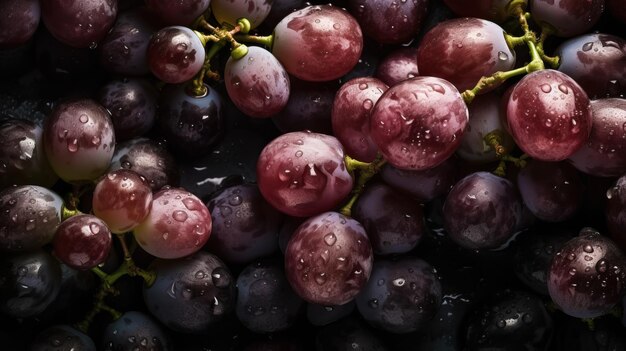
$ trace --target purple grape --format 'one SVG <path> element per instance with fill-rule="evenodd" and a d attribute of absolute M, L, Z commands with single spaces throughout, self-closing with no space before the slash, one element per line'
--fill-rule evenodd
<path fill-rule="evenodd" d="M 200 39 L 191 29 L 180 26 L 169 26 L 161 29 L 152 36 L 147 49 L 147 57 L 150 70 L 155 76 L 164 82 L 172 84 L 182 83 L 191 80 L 201 69 L 204 63 L 205 57 L 205 50 Z"/>
<path fill-rule="evenodd" d="M 209 8 L 210 0 L 181 0 L 177 1 L 163 0 L 147 0 L 146 4 L 151 13 L 161 20 L 164 25 L 174 25 L 189 26 Z"/>
<path fill-rule="evenodd" d="M 507 7 L 513 0 L 481 0 L 469 2 L 465 0 L 443 0 L 446 6 L 452 10 L 458 17 L 476 17 L 499 23 L 504 22 L 509 17 Z M 524 1 L 524 6 L 526 2 Z"/>
<path fill-rule="evenodd" d="M 568 241 L 554 256 L 549 272 L 548 285 L 550 296 L 564 313 L 579 318 L 593 318 L 609 313 L 616 304 L 620 303 L 626 288 L 623 282 L 626 277 L 626 259 L 622 251 L 608 238 L 589 228 L 584 228 L 578 236 Z"/>
<path fill-rule="evenodd" d="M 363 39 L 361 29 L 356 20 L 347 12 L 337 7 L 326 5 L 314 5 L 289 14 L 275 27 L 272 52 L 290 74 L 307 81 L 327 81 L 339 78 L 350 71 L 358 62 L 363 46 Z"/>
<path fill-rule="evenodd" d="M 46 120 L 43 135 L 43 144 L 48 159 L 56 174 L 66 182 L 77 183 L 92 181 L 104 173 L 109 166 L 114 152 L 115 144 L 114 128 L 109 111 L 95 101 L 88 99 L 76 99 L 63 102 L 56 106 Z"/>
<path fill-rule="evenodd" d="M 587 140 L 591 132 L 592 122 L 592 116 L 590 102 L 587 95 L 577 82 L 565 74 L 554 70 L 547 69 L 534 72 L 525 76 L 514 86 L 507 104 L 507 118 L 509 129 L 517 145 L 531 157 L 546 161 L 560 161 L 569 157 L 580 148 Z"/>
<path fill-rule="evenodd" d="M 99 97 L 99 101 L 104 107 L 110 111 L 117 141 L 120 142 L 144 135 L 154 126 L 157 104 L 157 90 L 146 81 L 141 79 L 124 79 L 111 81 L 100 90 Z"/>
<path fill-rule="evenodd" d="M 417 49 L 413 48 L 407 48 L 403 47 L 394 50 L 383 58 L 376 68 L 375 77 L 379 79 L 389 86 L 393 86 L 402 81 L 419 76 L 419 72 L 417 64 Z"/>
<path fill-rule="evenodd" d="M 36 335 L 29 347 L 29 351 L 50 351 L 52 346 L 58 348 L 57 350 L 63 350 L 64 347 L 66 350 L 85 351 L 97 351 L 96 347 L 92 339 L 86 334 L 68 325 L 52 325 Z"/>
<path fill-rule="evenodd" d="M 54 254 L 60 261 L 73 268 L 81 270 L 85 270 L 93 268 L 100 264 L 104 263 L 108 255 L 112 245 L 112 240 L 111 233 L 105 222 L 95 216 L 86 214 L 81 214 L 69 218 L 62 222 L 57 229 L 54 237 L 53 244 Z"/>
<path fill-rule="evenodd" d="M 469 175 L 457 182 L 448 195 L 443 208 L 444 226 L 450 239 L 462 247 L 473 250 L 482 249 L 495 249 L 506 243 L 513 236 L 522 215 L 522 204 L 514 185 L 508 180 L 486 172 L 477 172 Z"/>
<path fill-rule="evenodd" d="M 389 2 L 382 0 L 349 0 L 350 9 L 363 29 L 365 35 L 382 44 L 403 44 L 412 41 L 417 35 L 421 29 L 423 21 L 426 16 L 429 0 L 399 1 Z"/>
<path fill-rule="evenodd" d="M 626 176 L 619 177 L 614 185 L 606 191 L 606 206 L 605 213 L 606 223 L 610 236 L 621 249 L 626 252 Z"/>
<path fill-rule="evenodd" d="M 95 48 L 101 40 L 105 37 L 115 21 L 117 14 L 117 0 L 93 0 L 73 1 L 69 2 L 62 0 L 40 0 L 42 19 L 46 27 L 55 38 L 68 45 L 79 48 Z"/>
<path fill-rule="evenodd" d="M 221 24 L 228 24 L 232 26 L 238 25 L 237 24 L 238 19 L 245 18 L 250 22 L 251 29 L 258 27 L 268 15 L 271 9 L 273 1 L 271 0 L 211 0 L 210 2 L 212 13 L 216 20 Z"/>
<path fill-rule="evenodd" d="M 594 26 L 601 16 L 604 10 L 605 0 L 589 0 L 585 1 L 573 0 L 530 0 L 530 7 L 533 18 L 539 24 L 548 28 L 555 35 L 562 37 L 572 37 L 584 33 Z"/>
<path fill-rule="evenodd" d="M 442 303 L 442 288 L 434 268 L 426 262 L 417 258 L 406 256 L 395 260 L 383 259 L 377 260 L 374 264 L 371 276 L 366 285 L 356 299 L 357 309 L 366 321 L 372 326 L 392 333 L 401 334 L 413 332 L 424 328 L 436 313 Z"/>
<path fill-rule="evenodd" d="M 157 31 L 157 27 L 149 20 L 147 11 L 140 9 L 124 12 L 119 14 L 115 23 L 107 35 L 100 44 L 100 62 L 103 67 L 111 72 L 128 75 L 144 75 L 150 72 L 146 55 L 147 48 L 152 35 Z"/>
<path fill-rule="evenodd" d="M 294 216 L 309 217 L 335 208 L 345 199 L 352 190 L 353 180 L 344 163 L 344 150 L 336 138 L 327 135 L 309 132 L 292 132 L 280 136 L 266 145 L 258 159 L 257 166 L 257 179 L 259 188 L 265 199 L 273 206 L 281 212 Z"/>
<path fill-rule="evenodd" d="M 426 33 L 419 45 L 417 57 L 417 65 L 422 76 L 434 76 L 447 80 L 456 86 L 460 92 L 474 87 L 481 77 L 490 75 L 499 71 L 507 71 L 514 68 L 516 61 L 515 53 L 506 43 L 504 30 L 498 25 L 492 22 L 475 18 L 461 18 L 443 21 Z"/>
<path fill-rule="evenodd" d="M 344 305 L 354 298 L 365 285 L 369 279 L 373 260 L 372 248 L 364 228 L 355 220 L 344 216 L 336 212 L 326 212 L 307 220 L 298 228 L 290 239 L 285 254 L 285 271 L 290 284 L 296 293 L 308 302 L 325 305 Z"/>
<path fill-rule="evenodd" d="M 0 49 L 14 48 L 22 45 L 32 38 L 39 24 L 41 12 L 39 1 L 35 0 L 5 0 L 0 3 L 0 11 L 3 15 L 0 19 Z"/>
<path fill-rule="evenodd" d="M 556 50 L 556 54 L 560 58 L 558 70 L 573 78 L 585 91 L 590 98 L 623 97 L 626 93 L 626 71 L 624 67 L 626 63 L 626 40 L 615 35 L 595 33 L 582 35 L 563 42 Z"/>
<path fill-rule="evenodd" d="M 269 117 L 278 113 L 285 107 L 289 99 L 290 87 L 289 76 L 278 60 L 268 51 L 260 47 L 254 46 L 248 48 L 248 53 L 243 58 L 235 59 L 231 56 L 227 62 L 224 72 L 225 85 L 229 96 L 239 110 L 252 117 Z"/>
<path fill-rule="evenodd" d="M 373 162 L 377 155 L 378 149 L 370 137 L 369 120 L 374 106 L 380 97 L 388 88 L 383 82 L 375 78 L 366 77 L 352 79 L 343 84 L 335 96 L 331 117 L 333 133 L 345 148 L 347 154 L 351 157 L 364 162 Z"/>
<path fill-rule="evenodd" d="M 375 106 L 370 119 L 370 130 L 371 136 L 381 153 L 390 164 L 398 168 L 413 170 L 422 170 L 435 167 L 443 162 L 453 154 L 460 144 L 464 130 L 468 121 L 468 111 L 464 101 L 456 88 L 450 83 L 442 79 L 433 77 L 417 77 L 397 84 L 386 91 L 379 99 Z"/>
<path fill-rule="evenodd" d="M 457 180 L 458 169 L 455 158 L 450 158 L 436 167 L 420 171 L 406 170 L 399 169 L 388 164 L 383 167 L 380 173 L 383 181 L 400 191 L 405 192 L 414 197 L 418 200 L 425 203 L 433 200 L 436 198 L 447 194 Z"/>
<path fill-rule="evenodd" d="M 151 317 L 144 313 L 135 311 L 129 311 L 124 313 L 121 317 L 108 325 L 104 331 L 101 343 L 103 351 L 112 351 L 133 349 L 138 350 L 147 350 L 164 351 L 173 350 L 172 345 L 170 345 L 169 338 L 161 326 L 154 321 Z"/>

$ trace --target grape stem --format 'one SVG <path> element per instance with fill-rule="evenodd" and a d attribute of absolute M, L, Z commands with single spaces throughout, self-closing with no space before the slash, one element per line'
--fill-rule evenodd
<path fill-rule="evenodd" d="M 347 217 L 351 217 L 351 211 L 354 204 L 365 188 L 365 186 L 370 179 L 375 176 L 386 163 L 386 160 L 379 153 L 373 162 L 368 163 L 356 160 L 347 155 L 344 157 L 344 161 L 348 170 L 353 177 L 356 178 L 356 184 L 352 190 L 351 196 L 347 203 L 338 211 Z"/>
<path fill-rule="evenodd" d="M 273 35 L 264 36 L 260 36 L 243 34 L 239 34 L 234 36 L 235 38 L 238 42 L 258 44 L 262 45 L 270 49 L 272 48 L 274 39 Z"/>
<path fill-rule="evenodd" d="M 537 43 L 537 50 L 542 60 L 550 66 L 550 67 L 555 69 L 559 67 L 560 63 L 560 58 L 557 56 L 549 56 L 545 54 L 544 49 L 544 44 L 551 32 L 550 28 L 543 26 L 540 37 Z"/>
<path fill-rule="evenodd" d="M 103 282 L 100 289 L 95 297 L 95 302 L 93 307 L 91 311 L 87 314 L 83 320 L 75 325 L 75 327 L 85 333 L 87 333 L 92 322 L 95 316 L 102 311 L 106 311 L 111 315 L 114 320 L 121 319 L 122 313 L 116 310 L 105 304 L 104 300 L 109 293 L 116 294 L 119 292 L 112 288 Z"/>
<path fill-rule="evenodd" d="M 506 162 L 511 162 L 515 164 L 518 168 L 522 168 L 526 166 L 528 155 L 524 154 L 518 158 L 510 155 L 508 149 L 502 145 L 503 140 L 502 139 L 502 131 L 498 129 L 490 132 L 483 139 L 487 145 L 491 147 L 495 152 L 500 161 L 493 173 L 498 176 L 503 177 L 506 175 Z"/>

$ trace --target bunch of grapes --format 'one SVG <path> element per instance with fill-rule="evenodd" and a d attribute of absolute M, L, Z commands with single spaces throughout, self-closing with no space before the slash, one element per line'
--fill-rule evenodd
<path fill-rule="evenodd" d="M 347 0 L 307 3 L 301 0 L 81 0 L 0 0 L 0 350 L 314 350 L 626 350 L 626 0 Z"/>

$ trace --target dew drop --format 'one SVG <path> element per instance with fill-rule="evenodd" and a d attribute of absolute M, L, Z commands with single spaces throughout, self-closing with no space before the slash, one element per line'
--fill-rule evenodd
<path fill-rule="evenodd" d="M 89 226 L 90 230 L 93 234 L 98 234 L 100 231 L 100 226 L 95 223 L 91 223 Z"/>
<path fill-rule="evenodd" d="M 335 244 L 337 240 L 337 238 L 333 233 L 329 233 L 324 236 L 324 242 L 329 246 L 331 246 Z"/>
<path fill-rule="evenodd" d="M 502 61 L 507 61 L 509 58 L 508 54 L 504 53 L 506 52 L 500 51 L 499 51 L 498 55 L 498 59 Z"/>
<path fill-rule="evenodd" d="M 360 90 L 364 90 L 368 88 L 368 84 L 366 83 L 361 83 L 360 85 L 359 83 L 359 88 Z"/>
<path fill-rule="evenodd" d="M 592 42 L 588 42 L 584 44 L 583 43 L 582 50 L 585 52 L 590 51 L 593 47 L 594 43 Z"/>
<path fill-rule="evenodd" d="M 78 140 L 76 139 L 72 139 L 74 140 L 68 141 L 67 146 L 68 151 L 74 153 L 72 152 L 76 152 L 78 149 Z"/>
<path fill-rule="evenodd" d="M 363 108 L 367 110 L 369 110 L 373 107 L 373 103 L 372 100 L 368 99 L 365 99 L 363 102 Z"/>
<path fill-rule="evenodd" d="M 377 299 L 373 298 L 375 299 L 371 299 L 368 301 L 368 305 L 372 308 L 377 308 L 379 304 L 379 303 L 378 299 Z"/>
<path fill-rule="evenodd" d="M 593 253 L 594 251 L 593 247 L 590 245 L 585 245 L 583 249 L 585 251 L 583 252 L 589 253 Z"/>
<path fill-rule="evenodd" d="M 304 153 L 300 150 L 298 150 L 297 152 L 296 150 L 295 156 L 297 157 L 301 157 L 303 154 Z"/>
<path fill-rule="evenodd" d="M 564 84 L 559 84 L 558 86 L 559 90 L 565 94 L 568 94 L 569 92 L 569 88 Z"/>
<path fill-rule="evenodd" d="M 575 268 L 572 268 L 569 270 L 569 274 L 572 276 L 574 276 L 576 273 L 577 272 Z"/>
<path fill-rule="evenodd" d="M 81 116 L 80 114 L 79 121 L 84 124 L 88 122 L 89 120 L 88 116 L 84 114 L 82 114 Z"/>
<path fill-rule="evenodd" d="M 187 220 L 188 216 L 186 212 L 179 210 L 177 210 L 172 213 L 172 217 L 177 221 L 179 222 L 183 222 Z"/>
<path fill-rule="evenodd" d="M 598 262 L 596 265 L 596 270 L 601 273 L 605 273 L 607 271 L 607 267 L 608 265 L 606 261 L 606 260 L 603 259 L 599 261 Z"/>
<path fill-rule="evenodd" d="M 506 326 L 506 322 L 505 321 L 501 319 L 502 320 L 498 320 L 496 324 L 498 328 L 504 328 Z"/>
<path fill-rule="evenodd" d="M 323 285 L 326 283 L 327 279 L 326 274 L 324 273 L 318 273 L 320 274 L 316 274 L 315 278 L 315 282 L 319 285 Z"/>
<path fill-rule="evenodd" d="M 551 91 L 552 90 L 550 85 L 548 84 L 542 84 L 540 87 L 541 90 L 545 93 L 550 93 Z"/>

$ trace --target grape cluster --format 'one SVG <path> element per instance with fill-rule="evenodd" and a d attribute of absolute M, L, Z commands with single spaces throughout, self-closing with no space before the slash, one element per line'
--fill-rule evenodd
<path fill-rule="evenodd" d="M 626 350 L 626 13 L 626 0 L 339 0 L 335 1 L 267 0 L 0 0 L 0 350 L 312 350 Z"/>

